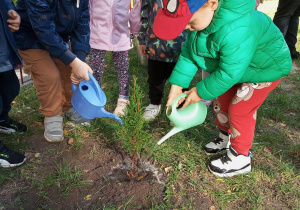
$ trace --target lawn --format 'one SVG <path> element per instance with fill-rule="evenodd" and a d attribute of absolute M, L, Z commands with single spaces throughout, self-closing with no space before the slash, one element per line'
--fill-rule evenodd
<path fill-rule="evenodd" d="M 29 131 L 24 134 L 8 135 L 0 134 L 0 139 L 9 147 L 27 155 L 27 162 L 18 168 L 10 169 L 0 168 L 0 209 L 191 209 L 300 209 L 300 107 L 300 61 L 295 61 L 292 71 L 269 96 L 258 112 L 256 131 L 253 146 L 251 150 L 254 155 L 252 162 L 253 168 L 251 173 L 230 178 L 217 178 L 208 171 L 207 164 L 213 156 L 207 156 L 202 147 L 215 138 L 217 134 L 212 107 L 208 109 L 206 121 L 201 125 L 176 134 L 159 146 L 155 146 L 157 141 L 172 129 L 163 107 L 162 114 L 151 123 L 136 121 L 149 103 L 146 67 L 140 61 L 135 47 L 130 51 L 131 95 L 132 108 L 128 110 L 128 116 L 123 119 L 125 126 L 121 127 L 117 122 L 109 118 L 101 118 L 94 120 L 91 126 L 71 127 L 65 119 L 64 142 L 57 144 L 47 143 L 43 137 L 43 117 L 38 110 L 39 104 L 35 96 L 36 92 L 32 85 L 21 89 L 20 94 L 13 103 L 12 117 L 28 125 Z M 106 110 L 113 113 L 118 96 L 117 79 L 113 66 L 111 54 L 108 52 L 106 70 L 104 75 L 102 88 L 107 97 Z M 131 161 L 129 147 L 125 142 L 128 138 L 125 133 L 140 138 L 140 160 L 138 164 L 139 170 L 134 177 L 128 176 Z M 266 1 L 258 8 L 266 10 L 273 1 Z M 170 87 L 168 84 L 165 89 L 164 105 Z M 193 86 L 202 76 L 198 73 L 192 83 Z M 270 17 L 276 9 L 276 5 L 269 13 Z M 137 127 L 140 132 L 135 132 Z"/>

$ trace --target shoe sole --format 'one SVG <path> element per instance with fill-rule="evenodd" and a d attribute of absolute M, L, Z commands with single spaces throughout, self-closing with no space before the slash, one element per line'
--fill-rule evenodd
<path fill-rule="evenodd" d="M 48 138 L 47 137 L 44 132 L 44 136 L 45 140 L 51 143 L 55 143 L 62 142 L 64 140 L 64 136 L 62 136 L 62 138 L 58 140 L 52 140 Z"/>
<path fill-rule="evenodd" d="M 16 164 L 11 164 L 4 160 L 0 160 L 0 166 L 3 168 L 10 168 L 19 166 L 23 164 L 26 160 L 26 157 L 23 161 L 23 162 Z"/>
<path fill-rule="evenodd" d="M 249 172 L 251 172 L 251 165 L 249 165 L 249 166 L 241 170 L 236 171 L 229 173 L 218 173 L 211 170 L 209 166 L 208 167 L 209 171 L 215 175 L 219 177 L 230 177 L 241 174 L 245 174 Z"/>
<path fill-rule="evenodd" d="M 8 128 L 2 129 L 4 128 L 0 128 L 0 133 L 8 134 L 12 134 L 17 133 L 23 134 L 25 132 L 18 132 L 14 129 L 10 128 L 6 129 Z"/>
<path fill-rule="evenodd" d="M 225 148 L 223 149 L 213 153 L 208 152 L 204 149 L 206 154 L 210 156 L 211 155 L 213 155 L 221 153 L 228 150 L 230 148 Z"/>

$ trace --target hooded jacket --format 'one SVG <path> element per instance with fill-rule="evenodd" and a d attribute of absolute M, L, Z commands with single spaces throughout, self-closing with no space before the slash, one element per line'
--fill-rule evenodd
<path fill-rule="evenodd" d="M 201 68 L 211 74 L 197 84 L 197 91 L 200 97 L 206 100 L 211 100 L 221 95 L 231 88 L 234 84 L 246 82 L 251 83 L 271 82 L 279 79 L 286 75 L 290 72 L 292 64 L 290 53 L 282 34 L 267 15 L 253 9 L 255 5 L 255 0 L 219 0 L 219 5 L 209 26 L 201 31 L 188 32 L 187 39 L 183 46 L 182 52 L 169 80 L 170 83 L 186 88 L 188 87 L 198 69 Z"/>
<path fill-rule="evenodd" d="M 133 35 L 137 35 L 140 29 L 141 23 L 141 0 L 136 0 L 133 8 L 129 12 L 131 0 L 89 0 L 90 18 L 90 25 L 91 31 L 90 44 L 92 48 L 97 49 L 109 51 L 124 51 L 128 50 L 132 48 L 132 44 L 130 36 L 130 31 Z M 129 31 L 128 22 L 130 23 L 130 29 Z"/>
<path fill-rule="evenodd" d="M 186 36 L 186 31 L 183 31 L 176 39 L 172 40 L 168 40 L 168 41 L 160 39 L 154 35 L 153 28 L 152 28 L 155 17 L 158 11 L 161 7 L 161 0 L 143 0 L 141 12 L 142 22 L 142 26 L 139 34 L 138 39 L 140 45 L 146 45 L 146 55 L 148 59 L 166 62 L 173 62 L 171 63 L 177 62 L 180 52 L 181 54 L 181 49 L 182 45 L 185 40 Z"/>
<path fill-rule="evenodd" d="M 22 62 L 20 57 L 17 51 L 17 48 L 15 43 L 13 34 L 8 27 L 7 20 L 8 19 L 7 12 L 10 10 L 15 10 L 15 6 L 11 0 L 4 0 L 4 1 L 0 6 L 0 73 L 3 72 L 11 70 L 15 68 L 17 64 L 21 64 Z"/>
<path fill-rule="evenodd" d="M 17 11 L 21 17 L 22 21 L 21 22 L 20 29 L 16 34 L 17 45 L 20 50 L 35 49 L 43 49 L 48 51 L 53 56 L 61 60 L 66 65 L 68 65 L 77 57 L 83 61 L 85 61 L 86 56 L 90 49 L 89 40 L 90 35 L 89 20 L 88 0 L 18 0 L 16 7 Z M 72 52 L 69 50 L 68 41 L 71 41 L 71 46 Z"/>

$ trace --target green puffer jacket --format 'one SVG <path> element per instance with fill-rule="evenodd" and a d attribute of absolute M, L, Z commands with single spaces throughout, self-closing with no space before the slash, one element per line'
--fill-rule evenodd
<path fill-rule="evenodd" d="M 292 64 L 289 50 L 281 33 L 268 16 L 260 12 L 253 9 L 255 5 L 255 0 L 219 0 L 219 5 L 214 15 L 212 22 L 206 29 L 199 31 L 188 32 L 186 41 L 183 45 L 182 52 L 169 80 L 170 83 L 187 88 L 198 70 L 200 68 L 212 74 L 197 84 L 197 90 L 200 97 L 206 100 L 211 100 L 223 94 L 235 84 L 246 82 L 254 83 L 267 82 L 271 82 L 279 79 L 286 75 L 290 72 Z"/>

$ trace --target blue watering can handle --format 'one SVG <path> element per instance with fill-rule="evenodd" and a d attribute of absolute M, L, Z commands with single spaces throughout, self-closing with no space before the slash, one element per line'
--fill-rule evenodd
<path fill-rule="evenodd" d="M 90 79 L 91 79 L 93 83 L 96 88 L 94 89 L 96 89 L 96 93 L 98 96 L 98 97 L 102 96 L 100 94 L 100 91 L 101 93 L 100 88 L 97 81 L 96 80 L 92 75 L 92 73 L 91 75 L 88 71 L 88 75 Z M 75 93 L 76 89 L 77 91 L 77 86 L 75 84 L 71 83 L 73 93 Z"/>
<path fill-rule="evenodd" d="M 101 93 L 100 87 L 98 83 L 94 77 L 92 76 L 93 75 L 88 72 L 89 77 L 92 81 L 94 85 L 96 90 L 96 93 L 100 99 L 101 95 L 100 93 Z"/>
<path fill-rule="evenodd" d="M 184 93 L 183 93 L 178 96 L 177 97 L 172 103 L 171 105 L 172 107 L 172 112 L 174 112 L 176 110 L 178 101 L 182 98 L 189 96 L 188 95 Z"/>
<path fill-rule="evenodd" d="M 72 89 L 73 93 L 75 93 L 77 89 L 77 86 L 71 82 Z"/>

